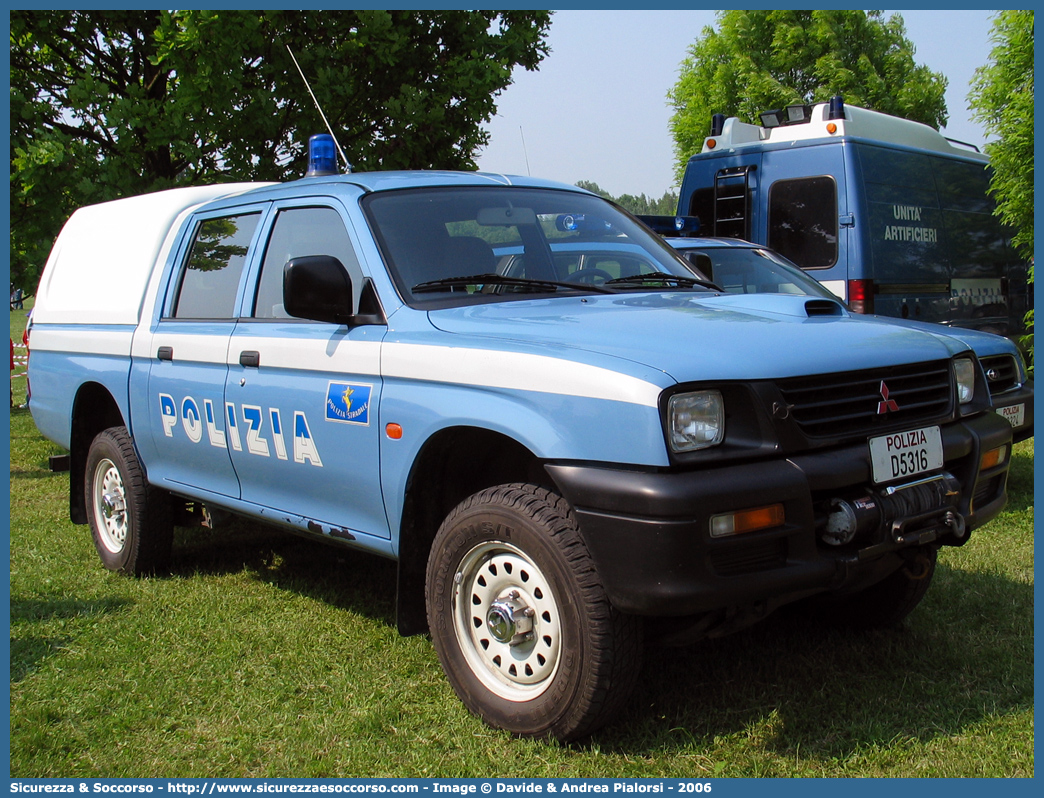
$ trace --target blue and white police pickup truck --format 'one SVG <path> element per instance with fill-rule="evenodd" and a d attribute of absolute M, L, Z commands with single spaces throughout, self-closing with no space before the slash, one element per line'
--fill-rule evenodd
<path fill-rule="evenodd" d="M 607 722 L 624 703 L 638 675 L 644 633 L 682 643 L 743 628 L 787 603 L 807 599 L 861 626 L 896 624 L 919 602 L 929 584 L 940 545 L 960 545 L 1003 508 L 1013 429 L 991 409 L 986 377 L 972 350 L 955 339 L 852 314 L 837 301 L 810 296 L 730 295 L 698 279 L 664 242 L 614 205 L 574 187 L 528 178 L 479 173 L 401 172 L 337 175 L 318 167 L 313 175 L 287 184 L 181 188 L 84 208 L 74 213 L 56 241 L 38 289 L 30 362 L 31 412 L 42 433 L 71 452 L 71 520 L 88 524 L 105 567 L 134 575 L 161 570 L 172 555 L 172 528 L 188 507 L 233 513 L 398 561 L 397 624 L 405 634 L 429 632 L 446 675 L 467 707 L 491 725 L 522 735 L 577 739 Z"/>

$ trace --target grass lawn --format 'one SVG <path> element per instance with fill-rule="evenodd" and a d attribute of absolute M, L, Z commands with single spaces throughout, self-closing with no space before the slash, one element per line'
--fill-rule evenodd
<path fill-rule="evenodd" d="M 827 630 L 785 613 L 732 637 L 676 649 L 650 649 L 639 687 L 620 720 L 579 746 L 521 740 L 489 729 L 468 714 L 447 684 L 427 638 L 399 638 L 394 627 L 394 563 L 338 550 L 243 521 L 220 531 L 178 530 L 172 575 L 138 580 L 110 574 L 101 567 L 87 529 L 67 521 L 68 474 L 49 472 L 46 459 L 58 449 L 40 437 L 26 409 L 11 410 L 11 774 L 16 777 L 388 776 L 403 777 L 842 777 L 846 776 L 1027 777 L 1033 774 L 1033 441 L 1015 448 L 1008 510 L 959 549 L 943 548 L 932 589 L 902 630 L 864 634 Z M 19 341 L 25 314 L 12 313 L 12 332 Z M 25 400 L 24 378 L 14 383 L 16 402 Z"/>

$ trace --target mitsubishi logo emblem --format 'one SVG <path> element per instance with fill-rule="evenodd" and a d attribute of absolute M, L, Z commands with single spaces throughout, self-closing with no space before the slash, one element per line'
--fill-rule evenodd
<path fill-rule="evenodd" d="M 889 390 L 885 382 L 881 380 L 880 387 L 880 393 L 882 401 L 879 402 L 877 412 L 879 415 L 889 412 L 898 412 L 899 410 L 897 403 L 889 398 Z"/>

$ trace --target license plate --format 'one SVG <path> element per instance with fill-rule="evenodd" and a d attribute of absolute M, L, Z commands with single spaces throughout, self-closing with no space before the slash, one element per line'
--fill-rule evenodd
<path fill-rule="evenodd" d="M 997 412 L 1010 423 L 1013 428 L 1021 427 L 1025 422 L 1025 404 L 1019 404 L 1006 407 L 998 408 Z"/>
<path fill-rule="evenodd" d="M 938 469 L 943 466 L 943 451 L 940 428 L 936 426 L 871 438 L 869 442 L 874 483 L 882 483 Z"/>

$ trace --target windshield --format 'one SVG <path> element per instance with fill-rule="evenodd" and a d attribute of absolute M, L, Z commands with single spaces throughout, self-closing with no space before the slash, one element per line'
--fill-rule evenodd
<path fill-rule="evenodd" d="M 644 290 L 705 290 L 677 254 L 628 215 L 599 197 L 566 191 L 498 186 L 424 189 L 374 193 L 364 199 L 363 204 L 402 297 L 411 305 L 452 304 L 527 297 L 536 294 L 599 293 Z M 650 279 L 647 274 L 689 279 Z"/>
<path fill-rule="evenodd" d="M 682 247 L 677 249 L 699 274 L 713 281 L 728 293 L 767 293 L 801 295 L 837 299 L 834 294 L 787 259 L 767 249 L 740 247 Z"/>

